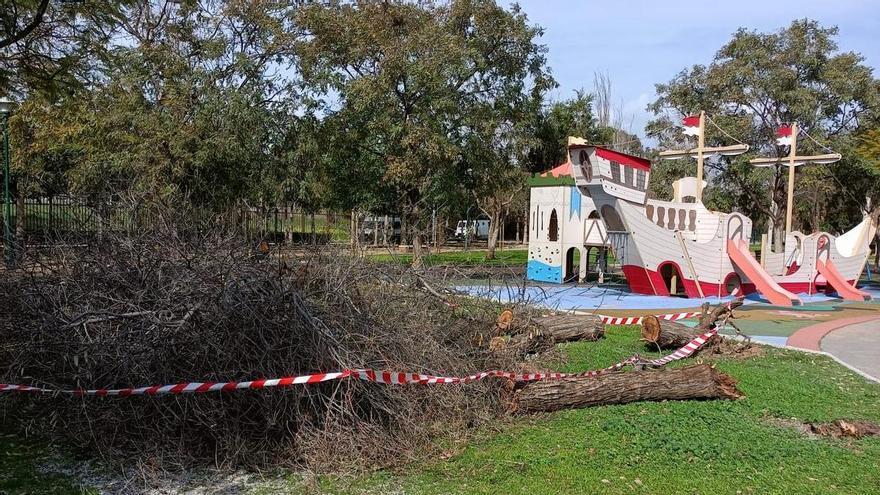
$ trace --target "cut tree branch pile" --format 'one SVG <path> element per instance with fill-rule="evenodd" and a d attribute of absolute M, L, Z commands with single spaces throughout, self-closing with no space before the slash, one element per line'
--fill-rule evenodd
<path fill-rule="evenodd" d="M 103 243 L 77 248 L 63 247 L 24 258 L 18 273 L 0 279 L 0 307 L 10 317 L 1 319 L 0 381 L 67 389 L 99 387 L 111 388 L 185 381 L 232 381 L 358 368 L 463 376 L 490 369 L 535 372 L 522 358 L 538 355 L 545 360 L 557 343 L 603 339 L 605 326 L 597 315 L 541 315 L 527 305 L 498 314 L 496 302 L 469 298 L 458 307 L 435 280 L 397 265 L 379 267 L 331 249 L 304 251 L 283 259 L 253 254 L 252 244 L 228 232 L 192 228 L 192 218 L 169 218 L 161 229 L 106 237 Z M 4 397 L 4 419 L 8 426 L 66 440 L 116 462 L 161 460 L 166 465 L 210 464 L 224 466 L 308 465 L 315 468 L 349 466 L 353 454 L 363 464 L 380 465 L 408 459 L 434 437 L 498 417 L 510 404 L 508 390 L 500 380 L 471 383 L 466 386 L 386 386 L 352 380 L 304 386 L 222 394 L 107 399 L 41 395 Z M 530 383 L 514 391 L 513 409 L 525 413 L 648 400 L 731 399 L 741 396 L 732 378 L 704 365 L 665 371 L 637 371 Z M 727 314 L 715 307 L 698 327 L 687 332 L 688 339 Z M 673 334 L 661 327 L 654 341 Z"/>
<path fill-rule="evenodd" d="M 305 250 L 283 259 L 254 254 L 253 243 L 232 233 L 209 228 L 195 229 L 193 218 L 170 219 L 158 230 L 106 236 L 103 242 L 91 246 L 48 248 L 37 256 L 26 255 L 18 272 L 0 278 L 0 330 L 5 339 L 0 351 L 0 382 L 60 388 L 111 388 L 190 381 L 239 381 L 356 368 L 466 375 L 489 369 L 519 370 L 519 358 L 473 345 L 475 332 L 492 333 L 498 305 L 485 300 L 468 300 L 467 312 L 451 308 L 435 282 L 400 266 L 377 266 L 328 248 Z M 346 379 L 338 382 L 246 392 L 115 399 L 9 395 L 2 397 L 5 425 L 77 445 L 114 462 L 153 462 L 158 459 L 165 465 L 209 464 L 217 466 L 256 467 L 278 465 L 352 467 L 352 457 L 367 465 L 382 465 L 410 458 L 434 437 L 504 414 L 502 381 L 491 380 L 460 387 L 393 387 Z"/>
<path fill-rule="evenodd" d="M 623 404 L 639 401 L 734 399 L 744 397 L 738 389 L 734 379 L 705 363 L 676 369 L 623 372 L 616 372 L 590 377 L 578 377 L 531 383 L 516 391 L 510 408 L 518 413 L 550 412 L 570 408 L 582 408 L 600 405 Z"/>

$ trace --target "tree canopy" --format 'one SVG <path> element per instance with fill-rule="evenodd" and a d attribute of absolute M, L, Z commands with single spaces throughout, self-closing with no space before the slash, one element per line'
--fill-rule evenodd
<path fill-rule="evenodd" d="M 658 97 L 650 106 L 656 117 L 648 126 L 648 132 L 656 135 L 664 148 L 683 146 L 682 137 L 671 125 L 683 116 L 704 110 L 712 117 L 706 136 L 708 145 L 729 144 L 735 139 L 749 144 L 754 153 L 733 159 L 719 159 L 711 162 L 710 179 L 713 184 L 705 200 L 710 207 L 740 210 L 756 219 L 766 219 L 776 226 L 777 238 L 783 224 L 786 180 L 786 169 L 783 165 L 761 170 L 750 166 L 747 159 L 756 155 L 784 156 L 788 150 L 775 144 L 775 132 L 782 124 L 796 122 L 812 139 L 801 139 L 798 153 L 807 154 L 833 148 L 844 154 L 844 159 L 837 165 L 808 167 L 798 173 L 795 200 L 799 206 L 796 223 L 803 230 L 824 229 L 837 230 L 843 225 L 850 225 L 859 212 L 859 202 L 864 203 L 864 188 L 850 181 L 844 192 L 837 184 L 859 168 L 858 159 L 852 152 L 851 138 L 868 123 L 880 103 L 880 86 L 859 54 L 839 51 L 835 40 L 838 30 L 809 20 L 797 20 L 784 29 L 770 34 L 741 29 L 716 54 L 711 63 L 685 69 L 669 82 L 656 85 Z M 832 205 L 838 210 L 848 204 L 845 220 L 825 214 Z M 682 164 L 660 162 L 655 177 L 662 177 L 664 168 L 681 168 Z M 669 185 L 655 181 L 654 187 L 665 188 Z"/>
<path fill-rule="evenodd" d="M 102 198 L 135 191 L 219 212 L 239 204 L 290 202 L 311 213 L 324 208 L 401 215 L 417 252 L 432 213 L 443 208 L 455 215 L 476 208 L 498 225 L 508 213 L 526 203 L 525 177 L 560 163 L 570 134 L 629 153 L 643 153 L 642 142 L 613 108 L 609 75 L 596 75 L 593 92 L 577 91 L 571 98 L 552 101 L 547 96 L 556 85 L 549 70 L 541 31 L 518 6 L 504 7 L 492 0 L 289 2 L 269 0 L 121 0 L 85 3 L 38 0 L 6 0 L 0 15 L 0 95 L 12 95 L 23 102 L 12 118 L 13 184 L 18 196 L 72 193 Z M 859 217 L 869 196 L 875 208 L 880 204 L 877 125 L 880 120 L 880 86 L 860 54 L 840 51 L 835 42 L 838 29 L 799 19 L 784 29 L 767 34 L 740 28 L 707 65 L 693 65 L 658 87 L 648 131 L 664 149 L 686 145 L 674 127 L 682 116 L 704 109 L 711 117 L 706 140 L 711 145 L 740 140 L 752 146 L 752 154 L 733 159 L 710 160 L 706 201 L 711 208 L 742 211 L 760 223 L 781 227 L 786 184 L 784 168 L 754 169 L 746 161 L 754 155 L 782 155 L 788 151 L 772 143 L 777 126 L 796 120 L 809 137 L 800 142 L 803 154 L 834 148 L 845 156 L 838 165 L 807 167 L 798 174 L 796 222 L 801 230 L 841 230 Z M 653 194 L 665 195 L 670 181 L 690 172 L 690 163 L 661 162 L 654 165 Z"/>

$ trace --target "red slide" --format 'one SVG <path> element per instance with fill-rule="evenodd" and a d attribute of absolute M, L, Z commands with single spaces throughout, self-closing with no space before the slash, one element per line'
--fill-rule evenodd
<path fill-rule="evenodd" d="M 855 287 L 849 284 L 838 271 L 832 261 L 829 258 L 827 261 L 817 260 L 816 264 L 818 272 L 826 279 L 827 283 L 833 287 L 839 296 L 845 300 L 856 301 L 866 301 L 871 300 L 871 296 L 859 290 Z"/>
<path fill-rule="evenodd" d="M 781 287 L 763 268 L 752 255 L 745 241 L 728 240 L 727 244 L 728 254 L 734 265 L 740 269 L 756 287 L 759 292 L 773 305 L 782 306 L 789 306 L 802 305 L 802 301 L 797 296 Z"/>

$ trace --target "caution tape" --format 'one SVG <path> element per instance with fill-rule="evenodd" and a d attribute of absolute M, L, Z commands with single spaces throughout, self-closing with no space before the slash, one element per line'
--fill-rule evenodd
<path fill-rule="evenodd" d="M 603 323 L 611 325 L 636 325 L 642 323 L 644 316 L 628 317 L 619 317 L 597 314 L 595 316 L 600 317 Z M 653 315 L 659 319 L 669 321 L 675 321 L 702 315 L 702 312 L 684 312 L 682 313 L 676 313 L 657 315 Z"/>
<path fill-rule="evenodd" d="M 482 372 L 462 377 L 453 377 L 363 369 L 351 369 L 335 372 L 237 382 L 193 382 L 132 388 L 108 389 L 55 389 L 13 384 L 0 384 L 0 392 L 28 392 L 82 396 L 117 396 L 199 394 L 213 392 L 225 392 L 239 390 L 256 390 L 268 388 L 312 384 L 352 378 L 380 384 L 394 385 L 413 384 L 465 384 L 489 378 L 503 378 L 519 382 L 594 376 L 605 373 L 619 370 L 628 365 L 640 365 L 661 366 L 673 361 L 683 359 L 691 355 L 718 332 L 714 329 L 698 336 L 681 348 L 662 358 L 651 360 L 645 360 L 636 355 L 606 368 L 575 373 L 565 373 L 553 372 L 522 374 L 495 370 Z"/>

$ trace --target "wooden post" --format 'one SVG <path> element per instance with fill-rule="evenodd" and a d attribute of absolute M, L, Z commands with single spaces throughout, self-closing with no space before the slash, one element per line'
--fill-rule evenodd
<path fill-rule="evenodd" d="M 697 173 L 696 177 L 697 181 L 696 199 L 698 202 L 702 202 L 703 177 L 704 155 L 703 151 L 705 143 L 705 111 L 701 111 L 699 119 L 699 130 L 697 156 Z"/>
<path fill-rule="evenodd" d="M 768 245 L 768 234 L 762 232 L 761 241 L 761 250 L 760 263 L 762 267 L 765 267 L 766 252 Z"/>
<path fill-rule="evenodd" d="M 786 238 L 791 231 L 792 225 L 793 195 L 795 172 L 795 160 L 797 145 L 797 141 L 798 127 L 796 122 L 791 125 L 791 140 L 789 156 L 789 168 L 786 213 L 786 223 L 785 234 Z"/>

